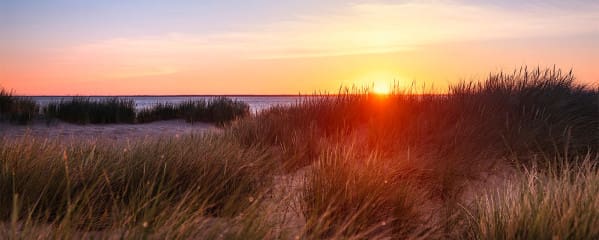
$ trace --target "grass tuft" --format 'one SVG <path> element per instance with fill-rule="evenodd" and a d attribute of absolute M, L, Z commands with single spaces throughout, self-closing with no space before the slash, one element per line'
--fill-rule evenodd
<path fill-rule="evenodd" d="M 78 124 L 99 124 L 122 123 L 135 123 L 135 108 L 134 101 L 130 99 L 124 99 L 112 98 L 104 100 L 93 100 L 89 98 L 81 97 L 76 97 L 70 100 L 62 100 L 58 102 L 49 103 L 44 109 L 44 113 L 48 119 L 56 118 L 66 122 Z"/>
<path fill-rule="evenodd" d="M 13 92 L 8 91 L 3 88 L 0 88 L 0 121 L 8 121 L 12 123 L 22 124 L 26 124 L 31 122 L 38 114 L 39 108 L 36 102 L 29 98 L 13 96 Z"/>
<path fill-rule="evenodd" d="M 209 100 L 189 100 L 178 104 L 164 103 L 160 103 L 150 108 L 141 110 L 137 115 L 137 121 L 141 123 L 153 122 L 153 121 L 177 119 L 185 119 L 185 121 L 190 123 L 199 122 L 215 123 L 218 125 L 222 125 L 242 117 L 249 115 L 249 105 L 243 102 L 224 97 L 219 97 Z"/>
<path fill-rule="evenodd" d="M 504 187 L 477 198 L 472 209 L 465 211 L 468 219 L 465 237 L 475 239 L 599 239 L 599 179 L 598 156 L 584 155 L 569 160 L 559 156 L 555 161 L 559 164 L 548 169 L 539 169 L 535 167 L 522 171 Z"/>

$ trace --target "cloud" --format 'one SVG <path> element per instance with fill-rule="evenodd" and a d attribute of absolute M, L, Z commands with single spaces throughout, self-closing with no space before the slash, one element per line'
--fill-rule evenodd
<path fill-rule="evenodd" d="M 558 36 L 598 32 L 599 12 L 599 4 L 589 4 L 586 8 L 568 9 L 550 7 L 546 8 L 538 7 L 516 11 L 510 8 L 453 1 L 409 1 L 400 3 L 364 3 L 347 5 L 333 14 L 317 16 L 300 16 L 292 20 L 275 22 L 259 26 L 251 26 L 237 31 L 206 34 L 173 33 L 164 35 L 130 38 L 116 38 L 66 49 L 67 54 L 63 61 L 76 62 L 86 58 L 111 64 L 119 63 L 136 64 L 141 68 L 164 65 L 181 65 L 217 59 L 263 59 L 317 57 L 405 51 L 431 44 L 451 42 Z"/>

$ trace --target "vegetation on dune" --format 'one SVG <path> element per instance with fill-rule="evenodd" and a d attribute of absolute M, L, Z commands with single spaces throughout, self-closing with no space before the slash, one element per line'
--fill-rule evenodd
<path fill-rule="evenodd" d="M 273 108 L 248 120 L 239 123 L 231 130 L 245 143 L 281 146 L 288 153 L 290 159 L 299 161 L 295 165 L 302 166 L 309 165 L 321 151 L 320 140 L 347 136 L 353 133 L 358 133 L 367 140 L 362 144 L 367 151 L 376 150 L 386 156 L 402 153 L 409 149 L 414 152 L 422 152 L 444 158 L 454 155 L 458 159 L 491 158 L 514 154 L 537 152 L 555 152 L 564 149 L 577 152 L 596 151 L 599 144 L 599 135 L 595 134 L 599 128 L 599 91 L 575 83 L 572 73 L 564 74 L 558 70 L 534 71 L 523 69 L 510 75 L 502 73 L 490 76 L 488 80 L 478 84 L 458 84 L 450 88 L 449 93 L 442 95 L 420 95 L 398 90 L 387 96 L 352 91 L 326 97 L 308 98 L 294 106 Z M 518 156 L 523 161 L 525 156 Z"/>
<path fill-rule="evenodd" d="M 166 103 L 159 103 L 147 109 L 143 109 L 138 112 L 135 111 L 135 105 L 133 99 L 125 99 L 113 98 L 102 100 L 93 100 L 89 98 L 81 97 L 76 97 L 70 100 L 64 100 L 48 104 L 44 109 L 44 114 L 47 119 L 59 119 L 66 122 L 81 124 L 135 123 L 146 123 L 156 121 L 178 119 L 183 119 L 188 123 L 201 122 L 214 123 L 218 125 L 223 125 L 236 119 L 249 115 L 249 104 L 224 97 L 220 97 L 209 100 L 190 100 L 178 104 Z"/>
<path fill-rule="evenodd" d="M 150 108 L 141 110 L 137 115 L 137 121 L 143 123 L 161 120 L 182 119 L 189 123 L 200 122 L 217 123 L 215 124 L 221 125 L 239 118 L 249 115 L 249 105 L 243 102 L 224 97 L 219 97 L 209 100 L 189 100 L 178 104 L 164 103 L 160 103 Z"/>
<path fill-rule="evenodd" d="M 97 124 L 120 123 L 135 123 L 135 108 L 134 101 L 130 99 L 123 99 L 113 98 L 102 100 L 93 100 L 89 98 L 81 97 L 75 97 L 69 100 L 62 100 L 59 102 L 53 102 L 48 104 L 44 109 L 44 113 L 48 119 L 56 118 L 66 122 L 80 124 Z"/>
<path fill-rule="evenodd" d="M 457 84 L 446 95 L 417 95 L 399 91 L 387 96 L 351 92 L 319 98 L 309 98 L 295 106 L 271 109 L 251 119 L 238 123 L 229 130 L 248 146 L 257 145 L 277 146 L 284 156 L 286 168 L 292 171 L 309 165 L 312 173 L 306 182 L 304 213 L 310 231 L 318 232 L 317 236 L 371 236 L 372 231 L 394 233 L 394 224 L 389 224 L 384 232 L 376 223 L 386 218 L 396 219 L 389 207 L 382 207 L 393 195 L 393 187 L 387 186 L 388 195 L 382 195 L 373 182 L 382 182 L 382 178 L 367 174 L 375 172 L 380 176 L 387 176 L 382 170 L 364 163 L 376 152 L 378 166 L 393 169 L 391 174 L 402 181 L 398 186 L 416 186 L 420 190 L 409 193 L 416 196 L 426 195 L 430 206 L 436 206 L 433 215 L 420 215 L 421 219 L 435 219 L 437 226 L 421 226 L 400 236 L 427 236 L 450 237 L 460 236 L 464 223 L 459 221 L 463 206 L 470 204 L 463 199 L 471 190 L 473 182 L 485 181 L 486 177 L 504 165 L 510 165 L 519 169 L 535 165 L 541 168 L 549 168 L 558 164 L 552 156 L 598 154 L 599 141 L 599 90 L 575 83 L 573 74 L 551 69 L 543 71 L 522 69 L 511 74 L 500 73 L 489 77 L 487 81 L 476 84 Z M 341 156 L 332 161 L 325 156 L 338 144 L 350 145 L 355 155 Z M 563 190 L 566 195 L 585 194 L 596 197 L 596 192 L 571 187 Z M 363 211 L 361 207 L 370 205 L 385 209 L 383 216 L 371 207 Z M 530 216 L 543 217 L 545 221 L 555 221 L 550 216 Z M 356 144 L 346 139 L 363 139 Z M 367 181 L 360 179 L 361 174 L 368 175 Z M 586 203 L 569 201 L 573 205 Z"/>
<path fill-rule="evenodd" d="M 322 239 L 429 239 L 434 238 L 517 239 L 594 239 L 598 237 L 599 171 L 599 89 L 577 84 L 572 74 L 553 69 L 545 70 L 525 68 L 510 74 L 498 73 L 479 83 L 454 84 L 444 95 L 419 95 L 397 89 L 390 95 L 369 94 L 367 90 L 349 90 L 338 95 L 311 97 L 295 105 L 274 108 L 235 121 L 221 132 L 200 136 L 130 142 L 126 144 L 88 143 L 69 144 L 58 140 L 41 141 L 31 137 L 0 141 L 0 204 L 11 207 L 0 210 L 0 216 L 7 226 L 0 229 L 0 236 L 35 236 L 42 233 L 49 237 L 201 238 L 218 239 L 242 238 L 247 239 L 284 238 Z M 187 113 L 192 121 L 225 122 L 246 114 L 248 107 L 224 99 L 213 102 L 187 102 L 180 105 L 158 105 L 137 115 L 149 121 L 186 117 Z M 270 210 L 273 204 L 300 219 L 301 225 L 287 232 L 288 219 Z M 298 174 L 301 181 L 285 185 L 279 179 Z M 229 109 L 216 114 L 210 109 Z"/>
<path fill-rule="evenodd" d="M 521 172 L 504 187 L 496 192 L 490 192 L 477 198 L 471 209 L 466 209 L 464 214 L 467 220 L 464 237 L 476 239 L 599 239 L 599 171 L 597 167 L 599 156 L 579 155 L 570 160 L 562 156 L 555 159 L 558 164 L 547 169 L 538 169 L 534 167 Z"/>
<path fill-rule="evenodd" d="M 233 217 L 243 213 L 254 206 L 264 195 L 264 187 L 268 186 L 272 175 L 267 172 L 276 170 L 268 163 L 270 153 L 262 149 L 241 147 L 226 136 L 206 135 L 149 141 L 123 146 L 104 143 L 64 145 L 56 141 L 40 141 L 26 137 L 17 141 L 3 140 L 0 144 L 0 165 L 2 169 L 0 173 L 0 205 L 9 207 L 0 209 L 0 219 L 8 222 L 18 220 L 27 224 L 49 224 L 61 231 L 109 231 L 124 228 L 122 234 L 136 236 L 143 233 L 174 234 L 183 227 L 196 231 L 198 226 L 185 224 L 198 224 L 210 217 Z"/>
<path fill-rule="evenodd" d="M 305 187 L 302 194 L 302 207 L 303 213 L 306 218 L 306 236 L 317 239 L 322 238 L 342 238 L 346 236 L 360 236 L 366 238 L 373 238 L 385 236 L 391 236 L 395 239 L 422 237 L 430 233 L 430 226 L 426 226 L 421 203 L 426 198 L 426 192 L 420 191 L 417 183 L 406 177 L 398 174 L 406 166 L 382 159 L 377 153 L 364 157 L 358 157 L 351 146 L 331 148 L 320 156 L 314 166 L 314 170 L 308 174 L 305 180 Z"/>
<path fill-rule="evenodd" d="M 3 88 L 0 88 L 0 121 L 8 121 L 14 123 L 22 124 L 26 124 L 32 121 L 36 115 L 38 115 L 39 108 L 35 101 L 28 98 L 14 96 L 12 92 L 8 91 Z"/>

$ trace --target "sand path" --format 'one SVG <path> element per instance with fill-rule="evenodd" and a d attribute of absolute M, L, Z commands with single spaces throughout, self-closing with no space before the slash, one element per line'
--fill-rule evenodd
<path fill-rule="evenodd" d="M 116 140 L 120 140 L 141 138 L 159 136 L 164 136 L 164 137 L 195 133 L 204 133 L 210 131 L 219 131 L 214 125 L 205 123 L 199 123 L 189 124 L 182 120 L 172 120 L 168 121 L 161 121 L 143 124 L 108 124 L 96 125 L 92 124 L 86 125 L 79 125 L 61 122 L 53 123 L 49 125 L 43 122 L 36 122 L 32 124 L 24 126 L 16 125 L 5 123 L 0 123 L 0 137 L 11 138 L 17 138 L 25 136 L 30 136 L 46 138 L 54 138 L 95 139 L 100 138 Z"/>

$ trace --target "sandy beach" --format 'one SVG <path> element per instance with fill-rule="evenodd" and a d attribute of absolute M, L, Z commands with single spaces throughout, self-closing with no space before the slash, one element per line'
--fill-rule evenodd
<path fill-rule="evenodd" d="M 0 137 L 7 138 L 17 138 L 25 136 L 31 136 L 45 138 L 63 138 L 68 139 L 73 138 L 86 140 L 103 138 L 101 139 L 121 140 L 136 139 L 150 137 L 165 137 L 196 133 L 202 133 L 210 131 L 219 131 L 213 124 L 201 123 L 195 123 L 193 124 L 187 123 L 183 120 L 170 120 L 168 121 L 161 121 L 143 124 L 107 124 L 97 125 L 95 124 L 81 125 L 59 122 L 48 124 L 44 122 L 37 122 L 27 125 L 17 125 L 6 123 L 0 123 Z"/>

